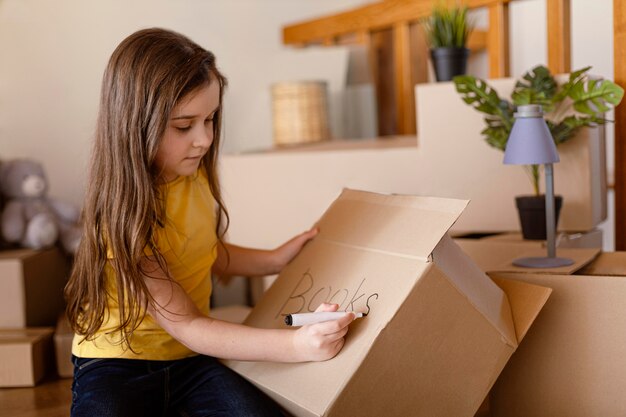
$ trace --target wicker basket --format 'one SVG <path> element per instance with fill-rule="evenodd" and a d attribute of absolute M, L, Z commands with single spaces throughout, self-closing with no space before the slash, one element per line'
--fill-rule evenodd
<path fill-rule="evenodd" d="M 330 135 L 328 123 L 327 83 L 323 81 L 302 81 L 298 82 L 283 82 L 272 85 L 271 90 L 272 96 L 274 143 L 278 146 L 324 141 L 330 139 Z"/>

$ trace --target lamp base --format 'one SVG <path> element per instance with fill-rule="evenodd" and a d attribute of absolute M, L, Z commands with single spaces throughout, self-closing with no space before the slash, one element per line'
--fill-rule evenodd
<path fill-rule="evenodd" d="M 513 265 L 521 267 L 538 268 L 552 268 L 572 265 L 575 262 L 572 260 L 567 258 L 551 257 L 529 257 L 525 258 L 520 258 L 513 261 Z"/>

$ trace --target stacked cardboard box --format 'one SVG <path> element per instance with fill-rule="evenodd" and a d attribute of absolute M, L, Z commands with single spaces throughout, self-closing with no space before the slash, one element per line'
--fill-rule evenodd
<path fill-rule="evenodd" d="M 536 416 L 561 416 L 575 417 L 592 416 L 616 417 L 626 415 L 626 403 L 620 400 L 626 387 L 626 323 L 626 252 L 601 253 L 594 259 L 592 253 L 574 249 L 557 251 L 558 256 L 590 259 L 590 263 L 580 269 L 526 270 L 507 267 L 514 258 L 529 255 L 519 244 L 496 242 L 479 242 L 459 241 L 461 247 L 493 278 L 508 282 L 523 282 L 553 288 L 553 293 L 525 338 L 524 342 L 512 357 L 496 382 L 490 394 L 492 417 Z"/>
<path fill-rule="evenodd" d="M 59 316 L 54 335 L 54 343 L 57 372 L 60 377 L 68 378 L 73 376 L 73 366 L 71 360 L 71 352 L 73 337 L 74 335 L 69 324 L 69 322 L 66 315 L 62 313 Z"/>
<path fill-rule="evenodd" d="M 27 329 L 0 329 L 0 387 L 10 387 L 33 386 L 43 378 L 53 363 L 52 352 L 52 328 L 29 328 Z"/>
<path fill-rule="evenodd" d="M 42 379 L 48 369 L 53 368 L 54 360 L 52 341 L 53 328 L 48 326 L 55 326 L 60 312 L 64 309 L 63 290 L 68 274 L 68 260 L 59 249 L 54 248 L 38 251 L 26 249 L 0 251 L 0 387 L 19 386 L 33 386 Z"/>

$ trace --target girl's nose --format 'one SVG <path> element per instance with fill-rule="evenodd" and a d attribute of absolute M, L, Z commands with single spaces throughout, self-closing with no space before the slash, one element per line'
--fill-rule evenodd
<path fill-rule="evenodd" d="M 201 131 L 194 137 L 194 141 L 193 146 L 198 147 L 209 148 L 213 140 L 213 131 L 212 127 Z"/>

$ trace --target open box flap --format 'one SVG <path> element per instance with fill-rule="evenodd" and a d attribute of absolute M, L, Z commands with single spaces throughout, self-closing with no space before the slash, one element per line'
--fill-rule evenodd
<path fill-rule="evenodd" d="M 553 289 L 519 281 L 497 278 L 491 278 L 507 295 L 515 327 L 515 331 L 518 343 L 523 339 L 530 327 L 545 304 Z"/>
<path fill-rule="evenodd" d="M 467 200 L 396 195 L 385 195 L 345 189 L 325 213 L 318 223 L 320 232 L 317 238 L 355 247 L 420 259 L 426 261 L 437 244 L 458 218 L 468 204 Z"/>
<path fill-rule="evenodd" d="M 516 348 L 518 340 L 515 331 L 514 320 L 507 296 L 470 258 L 453 240 L 447 233 L 433 251 L 433 263 L 444 272 L 450 282 L 498 331 L 511 347 Z"/>
<path fill-rule="evenodd" d="M 578 275 L 603 276 L 626 276 L 626 252 L 602 252 L 590 263 L 575 273 Z"/>

